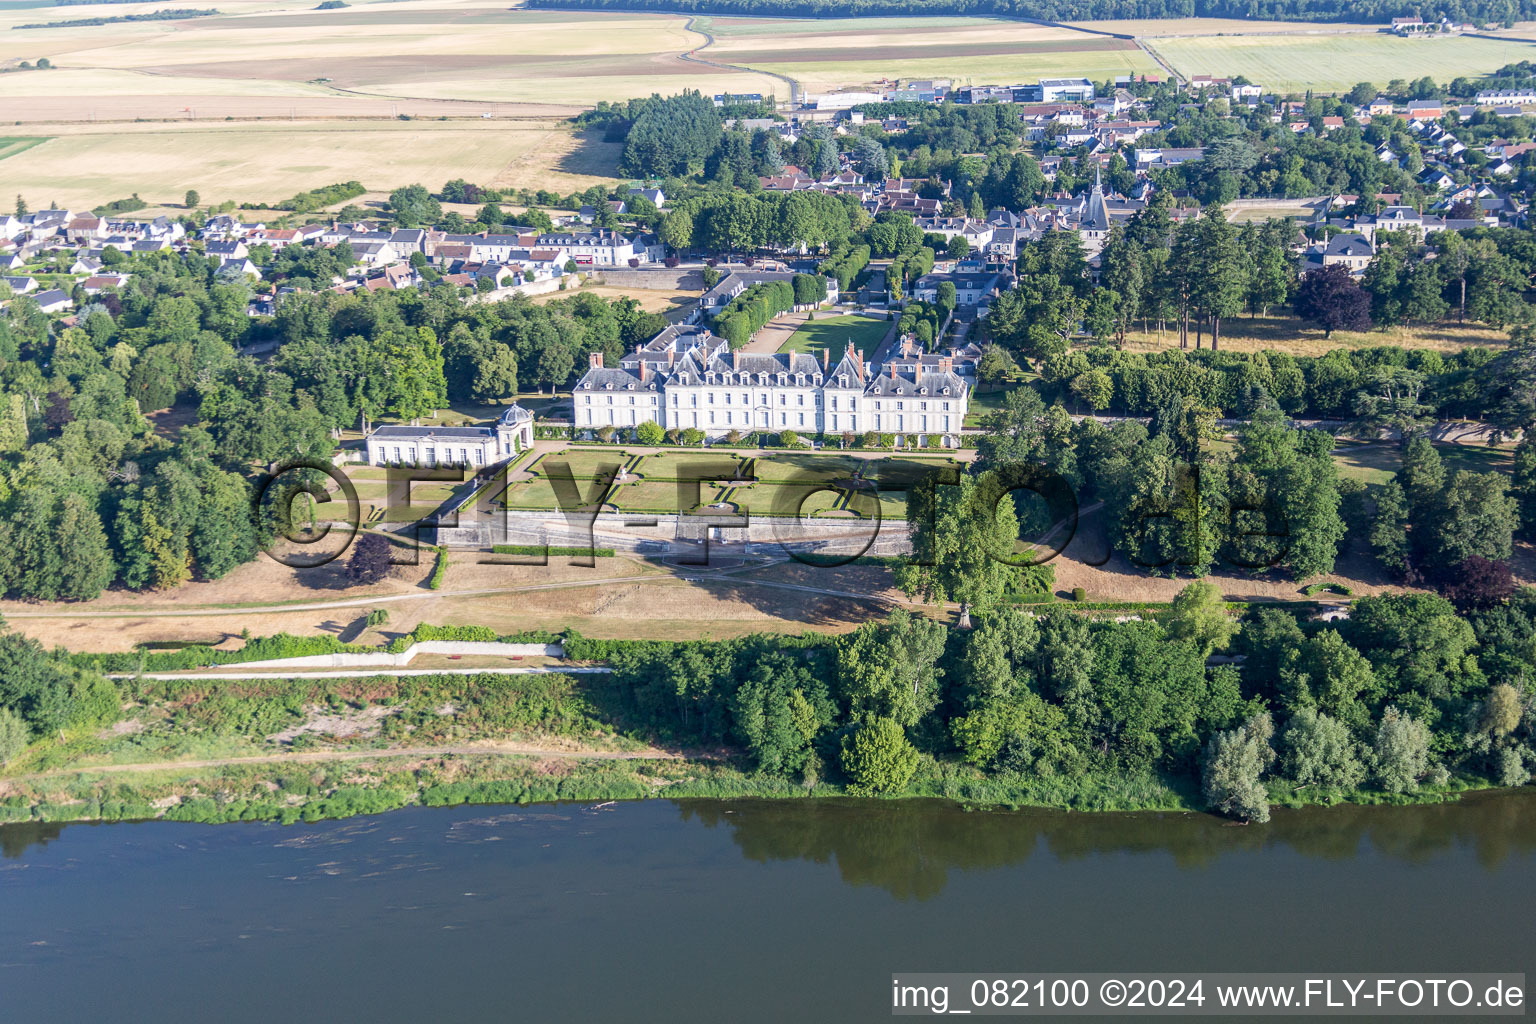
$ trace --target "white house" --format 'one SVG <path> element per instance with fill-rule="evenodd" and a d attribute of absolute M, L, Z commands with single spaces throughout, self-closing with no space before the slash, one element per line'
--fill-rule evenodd
<path fill-rule="evenodd" d="M 478 469 L 504 462 L 533 444 L 533 418 L 531 413 L 515 403 L 502 413 L 494 425 L 467 427 L 389 425 L 375 428 L 366 439 L 368 463 L 375 465 L 461 466 Z"/>

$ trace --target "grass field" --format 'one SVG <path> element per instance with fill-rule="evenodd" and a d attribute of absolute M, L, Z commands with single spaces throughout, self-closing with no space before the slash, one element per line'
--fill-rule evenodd
<path fill-rule="evenodd" d="M 1384 84 L 1393 79 L 1412 79 L 1427 75 L 1442 83 L 1460 75 L 1475 76 L 1491 72 L 1507 64 L 1536 57 L 1536 45 L 1522 42 L 1461 37 L 1406 39 L 1379 33 L 1333 35 L 1210 36 L 1157 39 L 1156 50 L 1184 75 L 1205 74 L 1232 76 L 1242 74 L 1259 85 L 1284 92 L 1345 91 L 1361 80 Z"/>
<path fill-rule="evenodd" d="M 1360 443 L 1341 440 L 1334 457 L 1341 475 L 1359 480 L 1374 487 L 1388 482 L 1401 467 L 1401 455 L 1397 442 Z M 1442 459 L 1447 474 L 1463 471 L 1480 473 L 1495 472 L 1511 473 L 1513 469 L 1512 447 L 1494 447 L 1436 442 L 1435 447 Z"/>
<path fill-rule="evenodd" d="M 880 342 L 891 327 L 890 323 L 861 316 L 842 316 L 809 321 L 801 325 L 780 348 L 780 354 L 791 351 L 819 355 L 824 350 L 829 350 L 832 364 L 841 358 L 850 339 L 866 361 L 871 358 Z"/>
<path fill-rule="evenodd" d="M 53 138 L 6 158 L 3 172 L 8 190 L 24 194 L 35 207 L 54 200 L 64 205 L 91 206 L 137 192 L 149 203 L 176 203 L 188 188 L 198 189 L 204 203 L 275 201 L 317 185 L 356 179 L 383 189 L 418 182 L 436 190 L 449 178 L 462 177 L 484 185 L 545 187 L 566 192 L 613 180 L 618 146 L 578 134 L 565 122 L 548 119 L 522 122 L 275 122 L 222 124 L 59 126 Z"/>

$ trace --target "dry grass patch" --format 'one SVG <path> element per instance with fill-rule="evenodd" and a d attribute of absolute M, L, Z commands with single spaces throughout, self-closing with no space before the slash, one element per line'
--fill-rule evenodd
<path fill-rule="evenodd" d="M 596 285 L 584 285 L 578 289 L 550 292 L 532 297 L 532 303 L 542 304 L 552 301 L 572 298 L 579 294 L 593 295 L 609 301 L 620 298 L 630 298 L 637 302 L 645 312 L 664 313 L 686 303 L 697 302 L 698 293 L 678 293 L 666 290 L 632 289 L 614 286 Z"/>
<path fill-rule="evenodd" d="M 1223 350 L 1243 352 L 1275 350 L 1298 356 L 1320 356 L 1334 349 L 1357 349 L 1386 346 L 1453 352 L 1474 346 L 1502 347 L 1508 343 L 1508 332 L 1479 324 L 1443 324 L 1396 327 L 1360 332 L 1336 331 L 1327 339 L 1321 330 L 1306 326 L 1295 317 L 1235 317 L 1222 321 L 1220 345 Z M 1176 326 L 1172 322 L 1161 336 L 1155 331 L 1127 334 L 1126 349 L 1134 351 L 1153 351 L 1179 347 Z M 1210 345 L 1208 331 L 1203 344 Z M 1195 337 L 1191 328 L 1191 345 Z"/>

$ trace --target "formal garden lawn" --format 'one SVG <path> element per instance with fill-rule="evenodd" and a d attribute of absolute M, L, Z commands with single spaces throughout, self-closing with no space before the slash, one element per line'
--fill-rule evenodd
<path fill-rule="evenodd" d="M 867 317 L 854 315 L 822 318 L 805 322 L 779 349 L 780 354 L 792 351 L 818 355 L 828 349 L 833 363 L 839 360 L 850 340 L 866 360 L 871 359 L 879 345 L 891 327 L 889 321 L 877 320 Z"/>
<path fill-rule="evenodd" d="M 641 450 L 614 447 L 587 449 L 577 448 L 548 454 L 527 467 L 535 478 L 511 483 L 497 499 L 511 509 L 554 509 L 559 506 L 549 475 L 550 464 L 567 463 L 584 496 L 593 492 L 595 479 L 605 479 L 615 466 L 625 465 L 629 476 L 607 495 L 607 506 L 627 511 L 676 512 L 685 502 L 677 478 L 708 474 L 699 486 L 697 502 L 704 506 L 723 501 L 759 515 L 792 516 L 798 514 L 875 515 L 871 497 L 854 496 L 847 484 L 862 468 L 865 479 L 884 482 L 890 489 L 879 491 L 880 516 L 887 519 L 905 516 L 905 482 L 936 467 L 955 464 L 950 457 L 877 454 L 867 458 L 845 453 L 810 454 L 772 453 L 756 457 L 706 450 Z M 756 482 L 732 486 L 730 481 L 750 477 Z"/>

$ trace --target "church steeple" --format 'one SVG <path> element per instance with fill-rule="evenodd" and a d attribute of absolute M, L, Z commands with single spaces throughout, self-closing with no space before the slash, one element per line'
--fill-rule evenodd
<path fill-rule="evenodd" d="M 1096 166 L 1095 184 L 1090 194 L 1087 205 L 1080 222 L 1081 229 L 1090 231 L 1107 232 L 1109 228 L 1109 218 L 1102 187 L 1102 163 Z"/>

